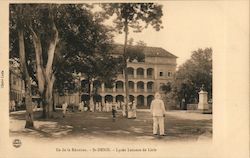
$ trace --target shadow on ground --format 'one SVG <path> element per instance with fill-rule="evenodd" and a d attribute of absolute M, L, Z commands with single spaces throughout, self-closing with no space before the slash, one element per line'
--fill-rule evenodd
<path fill-rule="evenodd" d="M 178 113 L 175 115 L 166 115 L 165 120 L 165 129 L 167 136 L 163 137 L 156 136 L 152 136 L 152 118 L 149 112 L 143 111 L 137 112 L 137 119 L 127 119 L 122 117 L 120 111 L 114 121 L 112 118 L 111 112 L 108 113 L 104 112 L 68 112 L 65 118 L 62 117 L 61 111 L 58 111 L 53 114 L 54 118 L 50 119 L 42 119 L 40 111 L 34 113 L 35 127 L 34 129 L 24 129 L 25 121 L 25 117 L 24 113 L 16 113 L 10 114 L 10 135 L 13 136 L 18 136 L 18 135 L 35 137 L 46 138 L 53 138 L 58 139 L 83 137 L 91 139 L 102 138 L 122 139 L 131 140 L 148 139 L 177 140 L 197 140 L 200 136 L 204 136 L 210 139 L 212 136 L 212 119 L 198 119 L 200 120 L 185 119 L 178 117 Z"/>

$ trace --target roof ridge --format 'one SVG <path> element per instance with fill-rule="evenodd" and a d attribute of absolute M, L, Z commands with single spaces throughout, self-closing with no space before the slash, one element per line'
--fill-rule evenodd
<path fill-rule="evenodd" d="M 144 54 L 147 56 L 158 56 L 165 57 L 174 58 L 178 58 L 178 57 L 168 51 L 161 47 L 149 46 L 142 46 L 144 50 Z M 119 49 L 119 47 L 123 47 L 123 44 L 116 43 L 112 45 L 116 46 L 117 50 L 113 50 L 116 51 L 112 53 L 116 54 L 122 54 L 122 51 L 120 50 Z M 137 45 L 132 45 L 132 47 L 134 47 Z M 158 49 L 158 51 L 156 50 L 151 50 L 154 49 Z M 120 48 L 121 50 L 123 48 Z M 158 52 L 155 52 L 156 51 Z"/>

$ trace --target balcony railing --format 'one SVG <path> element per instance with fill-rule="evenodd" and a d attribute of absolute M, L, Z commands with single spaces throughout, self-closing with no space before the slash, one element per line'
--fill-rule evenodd
<path fill-rule="evenodd" d="M 116 92 L 124 92 L 123 88 L 118 88 L 117 87 Z"/>
<path fill-rule="evenodd" d="M 137 92 L 144 92 L 144 89 L 137 89 Z"/>
<path fill-rule="evenodd" d="M 129 89 L 129 92 L 134 92 L 134 89 Z"/>
<path fill-rule="evenodd" d="M 128 74 L 128 78 L 134 78 L 134 75 Z"/>
<path fill-rule="evenodd" d="M 113 89 L 111 88 L 105 88 L 105 92 L 113 92 Z"/>
<path fill-rule="evenodd" d="M 137 75 L 136 77 L 139 79 L 143 79 L 144 77 L 144 75 Z"/>
<path fill-rule="evenodd" d="M 147 89 L 147 92 L 153 92 L 153 89 Z"/>
<path fill-rule="evenodd" d="M 147 78 L 149 79 L 153 79 L 153 75 L 148 75 Z"/>

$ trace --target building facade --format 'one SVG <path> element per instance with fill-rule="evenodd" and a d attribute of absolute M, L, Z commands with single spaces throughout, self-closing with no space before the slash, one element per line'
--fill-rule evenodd
<path fill-rule="evenodd" d="M 176 56 L 161 48 L 157 47 L 144 47 L 143 52 L 145 55 L 145 59 L 142 63 L 135 60 L 131 62 L 127 62 L 129 95 L 129 101 L 135 100 L 138 106 L 149 106 L 153 98 L 155 92 L 159 92 L 162 93 L 161 86 L 169 82 L 173 81 L 176 68 Z M 73 104 L 77 104 L 81 101 L 89 101 L 89 97 L 88 95 L 89 89 L 93 89 L 94 94 L 94 102 L 101 102 L 103 103 L 108 101 L 115 102 L 124 101 L 125 97 L 125 79 L 124 72 L 121 72 L 118 76 L 112 88 L 107 88 L 109 87 L 97 80 L 94 80 L 90 86 L 89 81 L 85 80 L 83 76 L 81 78 L 81 82 L 82 92 L 69 95 L 65 96 L 54 95 L 55 100 L 56 104 L 62 104 L 63 100 Z M 113 50 L 111 55 L 116 56 L 122 55 L 122 45 L 117 45 Z"/>
<path fill-rule="evenodd" d="M 10 100 L 13 100 L 18 102 L 23 100 L 24 96 L 25 91 L 24 82 L 21 76 L 20 71 L 18 67 L 12 66 L 15 64 L 11 63 L 10 63 L 9 80 L 10 91 L 9 92 Z"/>

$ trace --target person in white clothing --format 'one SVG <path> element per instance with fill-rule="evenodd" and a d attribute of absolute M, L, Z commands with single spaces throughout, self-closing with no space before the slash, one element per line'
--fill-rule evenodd
<path fill-rule="evenodd" d="M 156 94 L 155 92 L 155 97 L 153 101 L 151 103 L 150 110 L 153 117 L 153 134 L 156 135 L 157 135 L 158 127 L 159 125 L 159 132 L 161 136 L 165 136 L 164 122 L 165 112 L 166 112 L 165 109 L 164 103 L 162 99 L 161 100 L 161 95 L 157 92 Z"/>
<path fill-rule="evenodd" d="M 78 110 L 82 112 L 83 110 L 84 104 L 82 100 L 79 104 Z"/>
<path fill-rule="evenodd" d="M 126 106 L 125 102 L 122 101 L 121 104 L 122 112 L 122 116 L 125 117 L 126 115 Z"/>
<path fill-rule="evenodd" d="M 63 116 L 64 117 L 65 117 L 67 108 L 68 106 L 67 102 L 65 101 L 63 105 L 62 103 Z"/>

